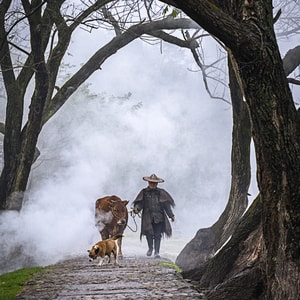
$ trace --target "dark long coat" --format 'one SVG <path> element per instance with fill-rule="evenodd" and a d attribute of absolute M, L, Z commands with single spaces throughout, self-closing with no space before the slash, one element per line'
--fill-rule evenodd
<path fill-rule="evenodd" d="M 136 198 L 133 203 L 134 208 L 138 211 L 142 211 L 141 224 L 141 230 L 140 237 L 142 238 L 143 235 L 153 234 L 153 229 L 152 225 L 153 219 L 153 215 L 148 203 L 147 204 L 147 199 L 146 195 L 147 191 L 152 190 L 148 188 L 143 188 L 138 194 Z M 174 214 L 171 208 L 175 206 L 174 200 L 166 190 L 159 188 L 154 189 L 159 193 L 159 197 L 160 209 L 163 214 L 163 219 L 164 225 L 162 233 L 169 237 L 172 235 L 172 228 L 168 218 L 173 218 Z"/>

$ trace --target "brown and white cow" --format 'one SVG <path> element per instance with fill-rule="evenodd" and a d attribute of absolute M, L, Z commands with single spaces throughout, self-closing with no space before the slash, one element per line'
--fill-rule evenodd
<path fill-rule="evenodd" d="M 123 233 L 127 225 L 128 219 L 128 211 L 126 205 L 130 202 L 126 200 L 122 200 L 117 196 L 113 195 L 101 198 L 96 201 L 95 210 L 95 224 L 101 236 L 102 240 L 110 238 Z M 122 259 L 122 248 L 121 250 L 122 242 L 122 237 L 117 240 L 118 246 L 118 256 Z"/>

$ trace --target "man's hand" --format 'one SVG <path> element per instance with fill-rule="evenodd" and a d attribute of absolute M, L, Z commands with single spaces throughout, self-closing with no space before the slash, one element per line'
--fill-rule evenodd
<path fill-rule="evenodd" d="M 135 208 L 134 206 L 133 211 L 136 215 L 137 213 L 138 215 L 139 211 L 136 206 Z"/>
<path fill-rule="evenodd" d="M 175 220 L 175 216 L 174 216 L 170 218 L 173 223 Z"/>

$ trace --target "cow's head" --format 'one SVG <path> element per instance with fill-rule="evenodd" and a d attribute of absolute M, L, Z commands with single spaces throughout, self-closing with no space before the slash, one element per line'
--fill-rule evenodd
<path fill-rule="evenodd" d="M 119 226 L 126 225 L 127 223 L 128 217 L 127 204 L 130 202 L 126 200 L 120 201 L 116 201 L 112 199 L 110 201 L 112 205 L 111 207 L 111 211 L 113 215 L 117 222 L 117 225 L 121 225 Z"/>

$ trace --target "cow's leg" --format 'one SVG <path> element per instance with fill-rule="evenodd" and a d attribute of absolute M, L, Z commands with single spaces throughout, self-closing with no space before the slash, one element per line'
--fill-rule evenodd
<path fill-rule="evenodd" d="M 104 229 L 100 232 L 102 240 L 105 240 L 109 238 L 109 234 L 107 230 L 105 229 Z"/>
<path fill-rule="evenodd" d="M 105 226 L 105 225 L 102 220 L 101 215 L 102 214 L 97 214 L 96 212 L 95 217 L 95 226 L 101 235 L 101 231 L 103 231 Z"/>
<path fill-rule="evenodd" d="M 97 207 L 96 206 L 95 219 L 95 225 L 99 232 L 102 238 L 102 239 L 106 239 L 110 236 L 108 235 L 111 229 L 110 230 L 110 225 L 113 219 L 113 217 L 112 212 L 108 211 L 110 212 L 102 211 L 101 209 L 97 209 Z M 103 236 L 104 235 L 106 236 Z"/>

